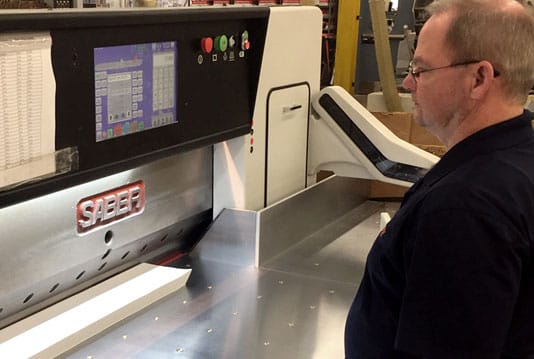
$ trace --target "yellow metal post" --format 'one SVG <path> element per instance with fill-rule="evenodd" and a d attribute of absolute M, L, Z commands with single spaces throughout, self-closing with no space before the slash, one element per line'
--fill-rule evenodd
<path fill-rule="evenodd" d="M 334 77 L 333 83 L 344 88 L 347 91 L 352 94 L 354 93 L 354 85 L 357 55 L 360 6 L 360 0 L 339 0 L 338 5 L 336 43 Z"/>

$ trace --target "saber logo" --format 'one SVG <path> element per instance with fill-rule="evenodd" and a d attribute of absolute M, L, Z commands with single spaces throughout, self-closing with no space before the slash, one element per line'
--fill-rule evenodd
<path fill-rule="evenodd" d="M 142 213 L 145 205 L 145 186 L 142 180 L 137 182 L 89 197 L 80 200 L 77 205 L 77 230 L 80 235 L 101 226 L 114 222 L 121 219 Z"/>

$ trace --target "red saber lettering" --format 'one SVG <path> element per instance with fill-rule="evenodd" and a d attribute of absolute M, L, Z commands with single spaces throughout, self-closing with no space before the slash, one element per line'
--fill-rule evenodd
<path fill-rule="evenodd" d="M 85 198 L 79 201 L 77 205 L 77 230 L 80 234 L 110 223 L 143 212 L 145 205 L 145 186 L 142 180 L 137 182 Z"/>

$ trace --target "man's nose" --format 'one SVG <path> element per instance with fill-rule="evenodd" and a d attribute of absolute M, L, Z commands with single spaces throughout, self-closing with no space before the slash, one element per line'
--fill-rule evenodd
<path fill-rule="evenodd" d="M 405 77 L 402 82 L 402 87 L 407 90 L 412 91 L 413 91 L 416 85 L 415 81 L 412 75 L 408 73 Z"/>

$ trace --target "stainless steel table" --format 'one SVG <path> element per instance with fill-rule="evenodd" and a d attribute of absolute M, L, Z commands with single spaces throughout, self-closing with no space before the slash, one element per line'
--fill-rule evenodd
<path fill-rule="evenodd" d="M 192 268 L 192 273 L 186 287 L 135 317 L 105 333 L 100 337 L 70 353 L 67 358 L 95 359 L 100 358 L 274 358 L 278 359 L 343 358 L 343 338 L 345 319 L 363 272 L 366 256 L 379 229 L 379 215 L 383 210 L 393 214 L 399 203 L 364 201 L 357 206 L 258 267 L 254 267 L 254 245 L 251 241 L 251 213 L 244 211 L 231 211 L 205 237 L 191 254 L 173 263 L 176 267 Z"/>

